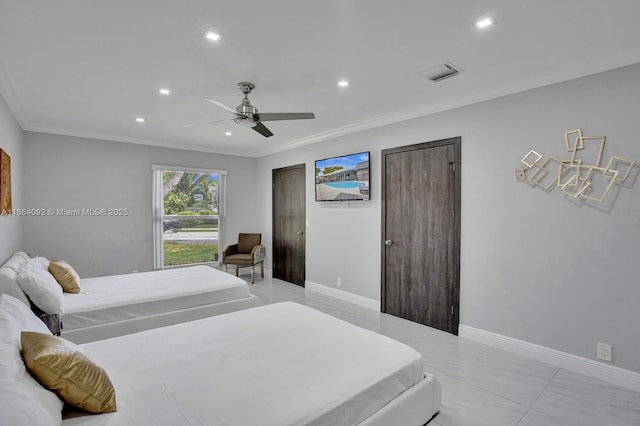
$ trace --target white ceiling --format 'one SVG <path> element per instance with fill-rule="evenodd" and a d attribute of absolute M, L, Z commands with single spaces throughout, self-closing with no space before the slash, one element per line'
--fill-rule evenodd
<path fill-rule="evenodd" d="M 0 0 L 0 91 L 24 130 L 28 130 L 249 156 L 260 156 L 345 134 L 560 81 L 640 62 L 640 0 L 403 0 L 391 1 L 353 0 L 247 0 L 240 2 L 204 0 Z M 266 122 L 276 136 L 265 138 L 254 131 L 225 122 L 184 128 L 186 124 L 231 118 L 231 113 L 201 99 L 208 96 L 234 108 L 241 100 L 238 81 L 251 81 L 257 86 L 249 98 L 261 112 L 315 112 L 316 120 Z M 463 70 L 459 76 L 435 84 L 420 76 L 419 72 L 449 61 Z M 486 30 L 477 30 L 474 21 L 490 14 L 498 22 Z M 220 41 L 212 43 L 202 37 L 207 28 L 223 34 Z M 335 83 L 342 78 L 353 82 L 348 88 L 338 88 Z M 168 98 L 157 94 L 160 86 L 173 90 Z M 134 121 L 139 115 L 147 119 L 142 125 Z"/>

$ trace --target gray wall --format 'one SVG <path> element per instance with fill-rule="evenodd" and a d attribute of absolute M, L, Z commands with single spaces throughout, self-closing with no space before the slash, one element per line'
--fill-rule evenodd
<path fill-rule="evenodd" d="M 152 164 L 223 170 L 228 170 L 227 187 L 227 241 L 236 240 L 239 231 L 266 231 L 258 227 L 260 215 L 254 205 L 255 159 L 98 140 L 29 132 L 25 132 L 23 145 L 25 206 L 37 208 L 70 209 L 95 208 L 128 208 L 130 213 L 127 217 L 68 217 L 50 216 L 24 219 L 23 248 L 33 254 L 65 259 L 76 268 L 81 276 L 86 277 L 153 270 L 152 193 Z"/>
<path fill-rule="evenodd" d="M 564 147 L 564 132 L 580 128 L 589 136 L 607 135 L 605 158 L 615 155 L 640 160 L 640 64 L 631 66 L 372 130 L 261 158 L 259 162 L 260 199 L 265 213 L 263 229 L 271 229 L 271 169 L 306 162 L 307 172 L 307 280 L 335 288 L 337 276 L 342 278 L 342 290 L 380 300 L 380 153 L 382 149 L 456 136 L 462 136 L 462 212 L 461 323 L 474 327 L 595 360 L 597 341 L 613 345 L 613 364 L 640 373 L 638 346 L 640 339 L 640 289 L 637 248 L 640 237 L 640 188 L 636 167 L 630 186 L 616 190 L 609 210 L 575 203 L 560 194 L 558 189 L 548 193 L 515 182 L 514 171 L 523 155 L 532 149 L 544 154 L 567 158 Z M 371 188 L 373 200 L 367 203 L 336 204 L 315 202 L 313 181 L 314 159 L 368 150 L 372 153 Z M 265 241 L 270 244 L 272 235 L 266 234 Z M 456 84 L 454 79 L 440 84 Z"/>
<path fill-rule="evenodd" d="M 4 99 L 0 95 L 0 148 L 4 150 L 11 158 L 11 179 L 13 208 L 19 208 L 24 207 L 22 204 L 22 162 L 22 130 L 10 110 Z M 12 254 L 22 248 L 22 227 L 23 219 L 18 216 L 0 216 L 0 264 L 7 260 Z"/>

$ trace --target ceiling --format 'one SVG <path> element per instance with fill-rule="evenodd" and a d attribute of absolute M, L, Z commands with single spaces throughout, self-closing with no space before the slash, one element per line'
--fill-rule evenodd
<path fill-rule="evenodd" d="M 24 130 L 61 134 L 256 157 L 443 110 L 634 63 L 640 62 L 640 2 L 636 0 L 492 0 L 401 0 L 395 1 L 339 0 L 246 0 L 241 2 L 202 0 L 0 0 L 0 91 Z M 202 99 L 207 96 L 235 108 L 243 97 L 236 84 L 242 80 L 257 84 L 249 99 L 262 112 L 315 112 L 316 120 L 278 121 L 265 123 L 275 135 L 269 138 L 229 122 L 183 126 L 231 118 L 231 113 Z M 447 61 L 462 70 L 458 76 L 434 84 L 420 74 Z M 480 30 L 474 25 L 478 19 L 491 15 L 496 25 Z M 207 29 L 222 35 L 216 43 L 202 38 Z M 168 97 L 158 94 L 160 87 L 172 90 Z M 342 89 L 336 83 L 345 78 L 351 85 Z M 145 117 L 145 123 L 136 123 L 136 117 Z"/>

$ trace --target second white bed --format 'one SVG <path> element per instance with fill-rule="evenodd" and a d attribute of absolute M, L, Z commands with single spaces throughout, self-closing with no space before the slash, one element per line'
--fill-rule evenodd
<path fill-rule="evenodd" d="M 81 292 L 77 294 L 64 293 L 64 311 L 61 318 L 62 324 L 62 336 L 76 343 L 80 343 L 112 337 L 161 326 L 257 306 L 257 298 L 250 293 L 247 283 L 237 277 L 204 265 L 157 271 L 81 279 Z"/>
<path fill-rule="evenodd" d="M 86 353 L 108 373 L 116 389 L 118 412 L 67 418 L 62 425 L 121 425 L 144 424 L 164 425 L 187 424 L 231 426 L 372 425 L 389 425 L 418 426 L 427 422 L 440 407 L 440 389 L 436 378 L 424 373 L 421 355 L 406 345 L 295 303 L 285 302 L 82 345 Z"/>

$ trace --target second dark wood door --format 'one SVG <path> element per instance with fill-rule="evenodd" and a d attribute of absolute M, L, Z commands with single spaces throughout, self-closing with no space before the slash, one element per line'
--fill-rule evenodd
<path fill-rule="evenodd" d="M 384 150 L 382 154 L 382 272 L 381 305 L 384 312 L 457 334 L 458 328 L 460 241 L 460 137 L 445 140 Z"/>
<path fill-rule="evenodd" d="M 272 197 L 273 213 L 273 277 L 304 287 L 305 279 L 305 205 L 306 201 L 305 180 L 305 164 L 298 165 L 272 170 L 273 193 Z"/>

